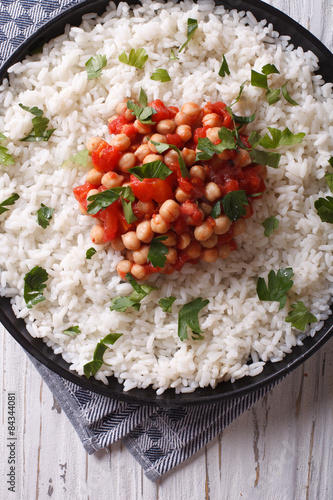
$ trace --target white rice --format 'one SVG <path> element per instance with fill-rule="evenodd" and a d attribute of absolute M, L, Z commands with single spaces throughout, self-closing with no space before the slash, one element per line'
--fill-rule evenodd
<path fill-rule="evenodd" d="M 16 191 L 21 197 L 0 219 L 0 293 L 11 297 L 15 314 L 25 319 L 31 336 L 41 338 L 69 363 L 72 369 L 83 375 L 83 365 L 91 360 L 98 341 L 110 332 L 122 332 L 123 336 L 103 355 L 106 363 L 95 377 L 107 383 L 107 376 L 113 375 L 124 384 L 124 390 L 152 385 L 160 394 L 170 386 L 178 392 L 192 392 L 196 387 L 215 386 L 219 381 L 260 374 L 266 361 L 278 361 L 305 337 L 284 320 L 292 304 L 301 300 L 319 320 L 305 335 L 314 335 L 330 313 L 333 275 L 332 231 L 330 225 L 321 222 L 314 208 L 315 199 L 329 194 L 324 177 L 332 151 L 333 109 L 331 86 L 312 73 L 319 67 L 316 55 L 288 44 L 288 36 L 281 37 L 265 22 L 258 23 L 251 13 L 228 11 L 208 1 L 173 3 L 145 2 L 131 10 L 125 2 L 116 7 L 112 2 L 102 18 L 86 15 L 81 27 L 66 27 L 66 33 L 45 46 L 42 54 L 29 57 L 9 70 L 9 81 L 2 85 L 0 129 L 9 139 L 5 144 L 16 161 L 14 166 L 0 166 L 0 203 Z M 115 113 L 116 104 L 126 97 L 136 98 L 142 86 L 150 99 L 159 98 L 179 107 L 185 102 L 225 101 L 228 105 L 235 99 L 243 82 L 250 79 L 251 68 L 259 71 L 267 63 L 275 64 L 281 74 L 268 76 L 271 87 L 278 88 L 288 79 L 289 94 L 301 105 L 293 107 L 283 99 L 269 107 L 263 90 L 248 84 L 233 112 L 240 115 L 256 113 L 256 120 L 247 128 L 265 134 L 268 126 L 306 133 L 303 143 L 278 149 L 282 154 L 279 170 L 268 167 L 267 190 L 263 198 L 255 203 L 255 215 L 247 221 L 247 232 L 237 238 L 238 250 L 215 264 L 186 265 L 179 274 L 152 276 L 148 281 L 159 288 L 142 301 L 141 311 L 114 312 L 109 310 L 111 297 L 132 293 L 131 285 L 121 282 L 115 269 L 122 257 L 108 245 L 98 247 L 98 252 L 90 261 L 85 258 L 86 250 L 91 247 L 90 235 L 93 219 L 80 214 L 72 189 L 83 182 L 87 171 L 61 165 L 84 146 L 90 137 L 98 135 L 108 140 L 107 119 Z M 257 279 L 281 268 L 292 267 L 295 275 L 286 306 L 279 311 L 279 303 L 259 301 L 256 292 Z M 178 312 L 183 305 L 199 296 L 209 300 L 209 305 L 200 314 L 200 324 L 204 332 L 204 340 L 180 341 L 177 334 Z M 49 276 L 44 294 L 46 300 L 28 310 L 23 297 L 24 275 L 38 264 L 46 269 Z M 55 131 L 48 142 L 24 143 L 18 141 L 30 132 L 32 115 L 19 107 L 18 103 L 43 109 Z M 117 59 L 121 52 L 144 47 L 150 58 L 142 71 L 121 63 Z M 100 78 L 88 81 L 84 63 L 94 54 L 105 54 L 108 62 Z M 187 18 L 197 19 L 200 27 L 178 60 L 169 60 L 170 50 L 184 44 Z M 35 219 L 41 202 L 55 210 L 50 226 L 43 230 Z M 279 218 L 280 226 L 269 238 L 265 237 L 262 222 L 271 215 Z M 168 69 L 172 82 L 162 83 L 149 80 L 157 67 Z M 177 297 L 170 315 L 157 305 L 159 299 L 171 295 Z M 231 74 L 222 78 L 218 76 L 223 53 L 227 59 Z M 61 333 L 72 325 L 79 325 L 81 333 L 72 338 Z"/>

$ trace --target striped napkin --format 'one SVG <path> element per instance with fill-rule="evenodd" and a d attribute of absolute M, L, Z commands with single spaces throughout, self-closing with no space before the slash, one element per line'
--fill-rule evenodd
<path fill-rule="evenodd" d="M 190 457 L 211 440 L 238 416 L 246 410 L 269 391 L 273 386 L 272 384 L 260 390 L 230 401 L 201 406 L 168 409 L 121 402 L 91 392 L 63 379 L 29 356 L 32 361 L 73 425 L 87 452 L 91 454 L 121 439 L 126 446 L 143 468 L 147 477 L 153 482 L 171 469 Z M 0 4 L 0 65 L 2 65 L 15 49 L 39 28 L 62 12 L 80 2 L 79 0 L 2 0 Z"/>

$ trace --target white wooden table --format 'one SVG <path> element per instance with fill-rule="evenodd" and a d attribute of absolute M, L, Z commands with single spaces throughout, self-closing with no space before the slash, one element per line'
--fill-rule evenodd
<path fill-rule="evenodd" d="M 18 344 L 0 326 L 1 354 L 0 383 L 1 387 L 0 406 L 1 411 L 0 436 L 0 499 L 38 500 L 135 500 L 221 499 L 266 500 L 333 500 L 333 340 L 329 341 L 317 354 L 290 375 L 266 397 L 241 416 L 218 437 L 188 461 L 169 473 L 156 483 L 152 483 L 142 474 L 142 469 L 122 444 L 116 442 L 110 449 L 88 456 L 66 416 L 62 411 Z M 331 0 L 271 0 L 267 2 L 289 15 L 312 32 L 332 50 L 333 5 Z M 16 413 L 18 433 L 16 448 L 16 493 L 8 491 L 7 477 L 8 469 L 7 457 L 10 450 L 6 448 L 7 426 L 7 392 L 16 392 Z"/>

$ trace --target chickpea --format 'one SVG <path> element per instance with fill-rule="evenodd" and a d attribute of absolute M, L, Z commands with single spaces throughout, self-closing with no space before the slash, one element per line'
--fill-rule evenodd
<path fill-rule="evenodd" d="M 157 150 L 154 144 L 151 143 L 151 140 L 155 141 L 153 142 L 165 143 L 166 145 L 167 141 L 166 136 L 161 134 L 153 134 L 150 138 L 148 145 L 150 149 L 153 153 L 157 153 Z"/>
<path fill-rule="evenodd" d="M 156 161 L 163 161 L 163 156 L 158 154 L 148 154 L 144 159 L 142 163 L 144 164 Z"/>
<path fill-rule="evenodd" d="M 218 241 L 218 237 L 216 233 L 215 235 L 213 232 L 213 234 L 208 240 L 204 241 L 201 242 L 201 245 L 205 248 L 210 248 L 208 249 L 215 247 Z"/>
<path fill-rule="evenodd" d="M 191 196 L 180 188 L 181 187 L 177 187 L 175 192 L 175 196 L 176 200 L 180 203 L 184 203 L 186 201 L 191 199 Z"/>
<path fill-rule="evenodd" d="M 130 139 L 129 138 L 126 134 L 117 134 L 111 139 L 110 144 L 115 147 L 119 149 L 120 151 L 124 151 L 128 149 L 130 147 L 131 143 Z"/>
<path fill-rule="evenodd" d="M 167 239 L 165 240 L 163 240 L 163 244 L 167 246 L 167 247 L 171 247 L 176 245 L 177 237 L 176 233 L 172 231 L 169 231 L 163 236 L 167 236 Z"/>
<path fill-rule="evenodd" d="M 200 208 L 203 212 L 205 216 L 209 216 L 212 211 L 212 206 L 207 203 L 204 203 L 204 202 L 200 204 Z"/>
<path fill-rule="evenodd" d="M 199 165 L 195 165 L 193 166 L 192 166 L 189 173 L 190 173 L 191 178 L 200 178 L 203 182 L 205 179 L 206 175 L 203 167 Z"/>
<path fill-rule="evenodd" d="M 213 182 L 210 182 L 206 184 L 204 191 L 205 196 L 208 200 L 212 202 L 221 197 L 221 191 L 217 184 Z"/>
<path fill-rule="evenodd" d="M 142 245 L 138 250 L 134 251 L 133 252 L 133 259 L 136 264 L 140 264 L 141 265 L 147 263 L 147 259 L 149 250 L 149 246 L 147 245 Z"/>
<path fill-rule="evenodd" d="M 88 173 L 86 177 L 86 181 L 90 183 L 95 185 L 99 185 L 101 184 L 101 180 L 103 176 L 103 172 L 100 172 L 94 168 L 88 172 Z"/>
<path fill-rule="evenodd" d="M 141 123 L 138 119 L 136 119 L 133 124 L 138 133 L 143 134 L 148 134 L 151 132 L 151 128 L 150 125 Z"/>
<path fill-rule="evenodd" d="M 120 170 L 126 173 L 127 172 L 129 168 L 133 168 L 136 164 L 137 160 L 135 155 L 132 153 L 128 152 L 128 153 L 123 154 L 118 163 L 118 166 Z"/>
<path fill-rule="evenodd" d="M 220 139 L 218 135 L 219 130 L 220 132 L 221 127 L 213 127 L 208 129 L 207 128 L 206 134 L 207 138 L 212 142 L 215 144 L 218 141 L 220 141 Z"/>
<path fill-rule="evenodd" d="M 156 233 L 161 234 L 165 234 L 170 228 L 170 226 L 168 222 L 166 222 L 160 214 L 155 214 L 152 216 L 151 223 L 151 229 Z"/>
<path fill-rule="evenodd" d="M 147 144 L 144 144 L 140 145 L 134 153 L 134 154 L 138 161 L 142 163 L 144 159 L 147 155 L 151 153 L 151 151 L 148 145 Z"/>
<path fill-rule="evenodd" d="M 139 200 L 136 204 L 136 208 L 139 212 L 139 215 L 143 217 L 144 216 L 150 216 L 150 218 L 155 211 L 155 205 L 154 201 L 151 200 L 146 202 L 143 202 Z"/>
<path fill-rule="evenodd" d="M 181 125 L 176 128 L 176 132 L 184 143 L 185 143 L 191 139 L 192 135 L 192 130 L 190 126 L 188 125 Z"/>
<path fill-rule="evenodd" d="M 116 109 L 116 113 L 119 115 L 123 115 L 128 108 L 127 107 L 127 103 L 128 99 L 124 99 L 124 100 L 117 104 Z"/>
<path fill-rule="evenodd" d="M 222 258 L 227 258 L 231 252 L 231 247 L 229 243 L 225 243 L 219 247 L 219 257 Z"/>
<path fill-rule="evenodd" d="M 186 102 L 181 108 L 181 112 L 182 112 L 188 115 L 192 118 L 192 117 L 195 118 L 199 116 L 201 112 L 201 108 L 196 104 L 192 102 Z"/>
<path fill-rule="evenodd" d="M 131 269 L 133 264 L 131 261 L 127 260 L 122 260 L 124 261 L 119 262 L 117 266 L 117 271 L 119 275 L 122 279 L 124 279 L 126 274 L 131 272 Z"/>
<path fill-rule="evenodd" d="M 113 249 L 117 251 L 121 251 L 125 249 L 125 247 L 120 236 L 118 236 L 113 240 L 111 241 L 111 245 Z"/>
<path fill-rule="evenodd" d="M 86 146 L 90 154 L 98 148 L 103 141 L 103 139 L 99 137 L 93 137 L 87 142 Z"/>
<path fill-rule="evenodd" d="M 104 243 L 104 230 L 102 226 L 100 225 L 96 225 L 92 228 L 91 232 L 90 237 L 91 235 L 91 241 L 95 244 L 100 245 Z"/>
<path fill-rule="evenodd" d="M 226 215 L 219 215 L 215 220 L 215 225 L 213 229 L 213 230 L 216 235 L 220 235 L 224 234 L 230 229 L 232 222 Z"/>
<path fill-rule="evenodd" d="M 79 203 L 79 207 L 78 205 L 79 210 L 82 215 L 87 215 L 87 211 L 84 207 L 84 206 Z"/>
<path fill-rule="evenodd" d="M 99 193 L 100 192 L 96 189 L 91 189 L 87 194 L 87 201 L 88 199 L 88 198 L 94 195 Z"/>
<path fill-rule="evenodd" d="M 183 149 L 181 152 L 181 154 L 187 166 L 191 166 L 195 163 L 196 153 L 195 151 L 187 148 L 183 148 Z"/>
<path fill-rule="evenodd" d="M 130 122 L 134 121 L 135 119 L 135 114 L 130 109 L 126 109 L 125 113 L 124 114 L 125 118 Z"/>
<path fill-rule="evenodd" d="M 133 264 L 132 268 L 131 269 L 131 274 L 136 278 L 140 280 L 144 278 L 146 276 L 146 272 L 145 267 L 139 264 Z"/>
<path fill-rule="evenodd" d="M 197 242 L 194 242 L 194 241 L 190 243 L 184 251 L 187 257 L 191 259 L 195 259 L 200 257 L 202 249 L 201 245 Z"/>
<path fill-rule="evenodd" d="M 124 245 L 126 249 L 133 250 L 138 250 L 140 246 L 141 243 L 137 236 L 135 231 L 129 231 L 121 236 Z"/>
<path fill-rule="evenodd" d="M 134 251 L 132 250 L 127 249 L 126 252 L 126 259 L 132 262 L 133 262 L 134 258 L 133 260 L 133 255 Z"/>
<path fill-rule="evenodd" d="M 203 126 L 216 127 L 220 127 L 222 126 L 222 122 L 221 118 L 218 114 L 214 113 L 209 113 L 204 116 L 202 120 L 203 124 Z"/>
<path fill-rule="evenodd" d="M 163 158 L 163 162 L 168 166 L 171 166 L 178 162 L 178 153 L 175 151 L 170 149 L 170 150 L 166 152 Z"/>
<path fill-rule="evenodd" d="M 191 125 L 192 121 L 191 117 L 187 114 L 181 111 L 175 115 L 174 119 L 177 126 L 184 125 Z"/>
<path fill-rule="evenodd" d="M 108 189 L 121 186 L 124 179 L 124 176 L 118 174 L 114 172 L 111 171 L 104 174 L 101 181 L 102 185 Z"/>
<path fill-rule="evenodd" d="M 201 260 L 208 263 L 215 263 L 219 256 L 219 252 L 217 248 L 216 247 L 214 248 L 205 248 L 202 253 L 201 256 Z"/>
<path fill-rule="evenodd" d="M 145 243 L 149 243 L 153 238 L 153 230 L 152 230 L 150 221 L 144 221 L 140 223 L 139 223 L 136 229 L 136 235 L 139 240 Z"/>
<path fill-rule="evenodd" d="M 178 249 L 183 250 L 188 247 L 191 241 L 191 237 L 189 233 L 183 233 L 178 236 L 178 241 L 177 245 Z"/>
<path fill-rule="evenodd" d="M 243 233 L 246 229 L 246 221 L 242 218 L 239 219 L 233 222 L 232 228 L 233 230 L 233 236 L 235 237 Z"/>
<path fill-rule="evenodd" d="M 168 199 L 162 204 L 160 208 L 159 213 L 166 222 L 169 223 L 175 221 L 179 216 L 180 212 L 180 208 L 177 202 L 171 199 Z"/>
<path fill-rule="evenodd" d="M 194 230 L 194 236 L 196 240 L 201 241 L 205 241 L 209 239 L 212 236 L 213 232 L 213 227 L 209 224 L 207 222 L 203 222 L 200 226 L 196 226 Z"/>
<path fill-rule="evenodd" d="M 174 120 L 170 119 L 165 119 L 159 121 L 156 126 L 156 131 L 160 134 L 164 135 L 168 133 L 172 134 L 175 132 L 176 128 L 176 124 Z"/>
<path fill-rule="evenodd" d="M 166 261 L 170 264 L 175 264 L 175 263 L 177 259 L 177 251 L 174 247 L 170 247 L 169 250 L 169 251 L 166 255 Z"/>
<path fill-rule="evenodd" d="M 145 134 L 145 135 L 142 139 L 142 144 L 146 145 L 147 144 L 148 146 L 148 143 L 153 134 L 151 133 L 147 134 Z"/>
<path fill-rule="evenodd" d="M 239 148 L 239 149 L 235 156 L 234 161 L 237 166 L 241 168 L 248 166 L 250 163 L 251 165 L 252 160 L 250 156 L 249 152 L 243 149 Z"/>
<path fill-rule="evenodd" d="M 108 123 L 110 123 L 117 118 L 118 118 L 118 116 L 120 115 L 116 114 L 114 115 L 109 118 L 108 119 Z"/>

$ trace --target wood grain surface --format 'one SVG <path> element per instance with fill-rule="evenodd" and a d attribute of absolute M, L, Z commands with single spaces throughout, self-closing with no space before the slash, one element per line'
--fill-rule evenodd
<path fill-rule="evenodd" d="M 257 500 L 333 500 L 333 477 L 332 473 L 333 451 L 333 340 L 329 341 L 318 353 L 291 374 L 264 398 L 230 425 L 225 431 L 189 460 L 170 472 L 155 484 L 144 478 L 142 469 L 122 444 L 118 442 L 104 451 L 88 456 L 69 421 L 18 344 L 0 327 L 1 359 L 0 372 L 0 407 L 1 411 L 0 430 L 0 500 L 14 499 L 25 500 L 192 500 Z M 269 0 L 270 4 L 283 11 L 308 29 L 332 50 L 333 9 L 331 0 Z M 8 471 L 6 441 L 7 433 L 7 392 L 16 393 L 17 457 L 16 493 L 9 492 L 6 475 Z"/>

